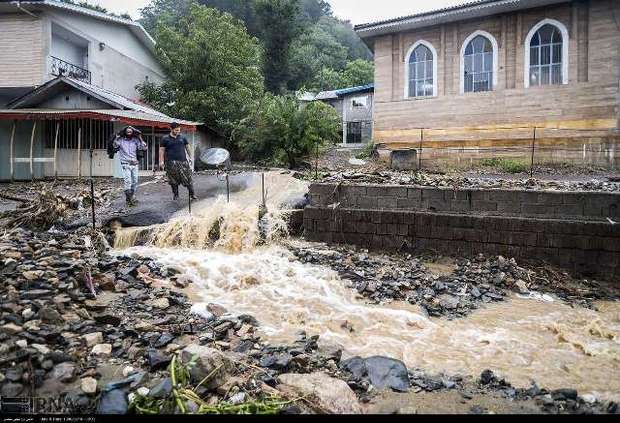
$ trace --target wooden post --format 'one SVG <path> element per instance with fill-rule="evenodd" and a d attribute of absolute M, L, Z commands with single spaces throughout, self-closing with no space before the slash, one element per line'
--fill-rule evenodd
<path fill-rule="evenodd" d="M 418 171 L 421 171 L 422 169 L 422 155 L 424 136 L 424 130 L 425 129 L 421 128 L 420 133 L 420 140 L 419 151 L 419 155 L 418 160 L 419 158 L 419 164 Z"/>
<path fill-rule="evenodd" d="M 78 150 L 77 154 L 78 154 L 77 162 L 78 170 L 78 178 L 81 179 L 82 172 L 81 171 L 82 160 L 81 159 L 81 127 L 82 126 L 78 127 L 78 134 L 77 138 Z"/>
<path fill-rule="evenodd" d="M 16 127 L 16 122 L 14 119 L 13 123 L 10 142 L 10 174 L 11 182 L 14 182 L 14 142 Z"/>
<path fill-rule="evenodd" d="M 34 181 L 33 157 L 34 138 L 35 136 L 37 124 L 37 120 L 34 120 L 32 132 L 31 136 L 30 149 L 30 157 L 29 155 L 30 161 L 30 168 L 31 180 Z"/>
<path fill-rule="evenodd" d="M 57 155 L 58 141 L 60 126 L 60 121 L 58 121 L 56 126 L 56 130 L 54 144 L 54 179 L 57 180 L 58 171 L 57 170 Z"/>
<path fill-rule="evenodd" d="M 156 160 L 156 154 L 158 154 L 157 150 L 154 126 L 151 127 L 151 132 L 152 140 L 151 138 L 152 150 L 152 169 L 154 175 L 156 172 L 156 168 L 155 164 Z"/>
<path fill-rule="evenodd" d="M 192 168 L 191 170 L 193 174 L 196 165 L 195 154 L 196 154 L 195 141 L 195 135 L 196 129 L 195 127 L 192 133 L 192 155 L 191 153 L 192 159 Z"/>
<path fill-rule="evenodd" d="M 534 127 L 531 151 L 531 163 L 530 178 L 533 178 L 534 167 L 535 149 L 536 137 L 537 133 L 537 129 L 538 128 Z"/>

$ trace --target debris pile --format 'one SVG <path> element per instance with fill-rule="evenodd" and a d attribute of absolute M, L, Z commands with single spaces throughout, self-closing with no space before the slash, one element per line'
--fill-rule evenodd
<path fill-rule="evenodd" d="M 577 191 L 620 192 L 620 182 L 612 182 L 612 178 L 596 179 L 581 181 L 548 180 L 532 178 L 521 178 L 515 179 L 469 176 L 464 176 L 460 174 L 436 174 L 421 172 L 376 171 L 367 173 L 358 171 L 346 171 L 334 173 L 324 173 L 322 182 L 329 183 L 349 182 L 373 184 L 407 185 L 438 188 L 449 188 L 457 190 L 472 189 L 495 189 L 528 190 Z"/>
<path fill-rule="evenodd" d="M 422 258 L 409 255 L 371 253 L 366 250 L 353 250 L 347 247 L 323 247 L 316 245 L 312 248 L 289 247 L 302 262 L 331 267 L 344 279 L 350 281 L 354 289 L 375 304 L 392 301 L 406 301 L 420 306 L 429 316 L 464 317 L 483 304 L 505 300 L 510 292 L 528 296 L 532 292 L 552 293 L 564 301 L 591 308 L 594 300 L 602 298 L 618 298 L 619 291 L 610 284 L 589 280 L 578 280 L 550 267 L 541 267 L 534 270 L 520 267 L 514 259 L 508 259 L 501 256 L 488 258 L 481 254 L 472 259 L 461 258 L 443 274 L 433 273 L 424 262 Z"/>

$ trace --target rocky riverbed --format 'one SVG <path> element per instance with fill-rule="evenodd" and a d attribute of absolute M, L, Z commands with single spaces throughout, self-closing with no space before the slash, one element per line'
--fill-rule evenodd
<path fill-rule="evenodd" d="M 430 255 L 418 257 L 402 254 L 376 253 L 352 247 L 329 247 L 323 244 L 313 244 L 312 248 L 302 247 L 293 244 L 289 247 L 302 262 L 327 266 L 337 271 L 342 278 L 351 282 L 351 287 L 375 304 L 396 301 L 403 301 L 420 306 L 429 316 L 436 317 L 444 316 L 452 318 L 465 316 L 482 305 L 506 300 L 509 293 L 516 293 L 523 296 L 538 295 L 551 295 L 565 302 L 582 307 L 592 308 L 594 301 L 603 299 L 620 300 L 620 288 L 615 283 L 575 278 L 560 269 L 549 266 L 532 268 L 522 267 L 514 260 L 500 256 L 490 257 L 481 254 L 473 258 L 455 259 Z"/>
<path fill-rule="evenodd" d="M 110 413 L 138 412 L 147 405 L 159 412 L 183 412 L 178 406 L 167 402 L 179 389 L 169 369 L 174 356 L 190 366 L 189 380 L 199 398 L 182 403 L 185 412 L 224 410 L 237 413 L 244 404 L 255 404 L 268 398 L 279 398 L 272 411 L 284 413 L 358 413 L 382 410 L 376 403 L 387 392 L 414 395 L 408 401 L 416 401 L 416 394 L 441 396 L 454 390 L 468 403 L 470 413 L 494 411 L 478 399 L 499 396 L 538 412 L 561 413 L 617 412 L 617 404 L 579 396 L 575 390 L 516 389 L 487 370 L 478 378 L 426 373 L 423 369 L 407 369 L 403 362 L 385 357 L 354 357 L 343 360 L 342 348 L 322 343 L 319 334 L 306 333 L 301 326 L 295 341 L 286 344 L 268 343 L 257 334 L 260 324 L 254 316 L 237 314 L 215 303 L 207 304 L 207 313 L 191 314 L 192 281 L 177 271 L 136 255 L 109 255 L 103 236 L 84 229 L 71 233 L 55 231 L 36 233 L 19 229 L 4 232 L 0 239 L 0 272 L 3 282 L 0 288 L 0 394 L 5 397 L 62 395 L 71 400 L 72 411 Z M 504 290 L 519 289 L 518 280 L 531 280 L 531 271 L 519 267 L 514 261 L 499 258 L 464 261 L 456 265 L 455 276 L 436 277 L 421 260 L 411 257 L 371 256 L 367 253 L 341 251 L 328 254 L 297 248 L 294 253 L 302 260 L 332 265 L 349 278 L 373 302 L 386 300 L 415 301 L 425 306 L 431 316 L 442 315 L 457 317 L 485 302 L 504 299 Z M 412 406 L 401 398 L 397 412 L 412 412 Z M 528 289 L 532 289 L 543 282 L 528 282 Z M 480 291 L 479 298 L 471 293 L 474 287 Z M 445 409 L 439 400 L 436 410 Z M 367 290 L 372 282 L 377 289 Z"/>

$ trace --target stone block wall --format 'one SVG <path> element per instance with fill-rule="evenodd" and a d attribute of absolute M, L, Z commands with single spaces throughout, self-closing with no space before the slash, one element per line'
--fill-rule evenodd
<path fill-rule="evenodd" d="M 620 220 L 620 193 L 601 193 L 501 190 L 462 190 L 416 187 L 410 186 L 315 184 L 310 187 L 311 206 L 328 207 L 338 203 L 340 208 L 392 210 L 409 210 L 454 213 L 470 213 L 503 216 L 511 216 L 587 220 Z"/>
<path fill-rule="evenodd" d="M 310 241 L 349 244 L 371 249 L 394 250 L 434 250 L 441 253 L 469 256 L 480 253 L 549 262 L 580 274 L 611 277 L 620 277 L 620 224 L 613 224 L 605 218 L 611 209 L 618 218 L 617 202 L 620 195 L 614 194 L 565 193 L 502 191 L 470 191 L 456 192 L 449 190 L 383 186 L 340 186 L 339 189 L 349 195 L 340 197 L 340 207 L 333 208 L 333 193 L 336 185 L 320 184 L 311 186 L 312 203 L 304 210 L 304 235 Z"/>

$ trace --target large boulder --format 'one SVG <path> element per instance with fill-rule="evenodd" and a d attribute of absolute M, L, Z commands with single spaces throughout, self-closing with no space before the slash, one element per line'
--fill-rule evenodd
<path fill-rule="evenodd" d="M 362 414 L 362 409 L 355 394 L 347 384 L 347 383 L 341 380 L 333 378 L 324 373 L 315 373 L 311 374 L 285 374 L 278 376 L 281 383 L 279 389 L 286 392 L 289 387 L 301 396 L 308 397 L 311 402 L 314 399 L 323 412 L 334 414 Z"/>
<path fill-rule="evenodd" d="M 191 362 L 195 362 L 190 368 L 190 374 L 192 382 L 197 383 L 201 383 L 208 375 L 211 378 L 202 385 L 209 389 L 215 389 L 223 385 L 236 367 L 228 357 L 218 350 L 194 344 L 190 344 L 181 353 L 181 360 L 185 365 Z"/>
<path fill-rule="evenodd" d="M 370 383 L 378 390 L 383 390 L 389 388 L 401 392 L 407 392 L 410 385 L 408 371 L 404 363 L 401 361 L 386 357 L 379 356 L 376 356 L 365 359 L 354 357 L 343 361 L 340 365 L 341 368 L 351 374 L 351 378 L 356 381 L 360 381 L 367 378 Z"/>

